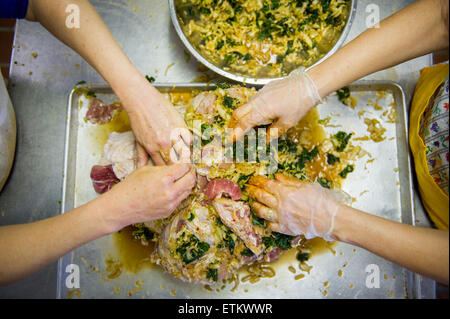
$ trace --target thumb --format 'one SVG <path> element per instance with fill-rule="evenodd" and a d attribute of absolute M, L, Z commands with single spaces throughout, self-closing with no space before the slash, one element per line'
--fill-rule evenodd
<path fill-rule="evenodd" d="M 238 108 L 233 112 L 232 117 L 229 123 L 228 127 L 232 129 L 232 134 L 227 136 L 227 142 L 231 142 L 240 140 L 245 133 L 252 127 L 248 120 L 252 111 L 252 106 L 248 103 Z"/>
<path fill-rule="evenodd" d="M 149 159 L 149 156 L 147 152 L 143 146 L 136 142 L 136 146 L 137 156 L 136 164 L 137 168 L 139 168 L 146 165 Z"/>
<path fill-rule="evenodd" d="M 258 103 L 257 104 L 256 99 L 251 101 L 243 106 L 235 110 L 233 113 L 232 119 L 229 126 L 234 129 L 234 134 L 230 137 L 228 139 L 229 142 L 235 140 L 241 139 L 244 134 L 252 128 L 256 126 L 269 124 L 272 121 L 270 116 L 265 112 L 264 108 L 264 104 Z M 261 97 L 259 101 L 261 102 Z"/>
<path fill-rule="evenodd" d="M 169 165 L 164 167 L 167 171 L 167 175 L 170 180 L 174 182 L 178 180 L 188 173 L 191 169 L 191 164 L 185 163 L 179 163 L 181 164 L 177 164 Z"/>

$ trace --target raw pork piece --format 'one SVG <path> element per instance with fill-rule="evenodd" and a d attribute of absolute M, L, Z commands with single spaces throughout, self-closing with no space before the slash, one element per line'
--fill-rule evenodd
<path fill-rule="evenodd" d="M 108 122 L 113 118 L 114 112 L 116 110 L 121 109 L 121 105 L 117 104 L 112 104 L 108 105 L 104 104 L 99 98 L 94 98 L 90 101 L 88 110 L 86 114 L 86 119 L 92 123 L 97 124 L 95 123 L 102 124 Z"/>
<path fill-rule="evenodd" d="M 137 155 L 135 145 L 135 139 L 132 131 L 121 133 L 112 132 L 109 137 L 105 145 L 100 165 L 96 165 L 92 167 L 90 176 L 93 183 L 94 189 L 97 193 L 101 194 L 111 189 L 112 186 L 127 176 L 136 169 L 136 161 Z"/>
<path fill-rule="evenodd" d="M 218 248 L 221 239 L 216 236 L 219 227 L 215 220 L 216 218 L 214 214 L 210 212 L 208 208 L 198 203 L 193 203 L 190 207 L 176 215 L 165 228 L 159 239 L 157 249 L 151 258 L 164 269 L 175 277 L 184 281 L 205 284 L 214 284 L 230 277 L 231 274 L 241 266 L 237 263 L 229 263 L 232 258 L 225 248 Z M 217 277 L 207 275 L 211 270 L 216 273 Z"/>
<path fill-rule="evenodd" d="M 211 199 L 215 199 L 222 196 L 223 194 L 227 194 L 232 200 L 236 200 L 240 199 L 241 195 L 241 190 L 237 184 L 227 179 L 215 179 L 210 181 L 206 187 L 204 193 L 207 197 Z"/>
<path fill-rule="evenodd" d="M 104 147 L 102 158 L 100 164 L 103 165 L 112 165 L 114 172 L 121 181 L 136 169 L 136 165 L 137 153 L 135 143 L 135 138 L 131 130 L 126 132 L 122 133 L 114 132 L 110 133 L 109 137 Z"/>
<path fill-rule="evenodd" d="M 114 185 L 120 181 L 116 176 L 113 170 L 112 165 L 104 166 L 98 165 L 94 165 L 91 170 L 90 177 L 92 180 L 94 189 L 97 193 L 102 194 L 111 189 Z"/>
<path fill-rule="evenodd" d="M 214 120 L 215 108 L 215 103 L 217 99 L 217 96 L 213 93 L 207 92 L 203 92 L 199 94 L 191 101 L 191 103 L 195 112 L 201 114 L 208 124 L 212 124 Z"/>

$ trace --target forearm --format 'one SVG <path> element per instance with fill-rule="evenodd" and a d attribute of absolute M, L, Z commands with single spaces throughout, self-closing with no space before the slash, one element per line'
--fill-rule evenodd
<path fill-rule="evenodd" d="M 117 43 L 97 12 L 87 0 L 30 0 L 27 15 L 27 19 L 38 21 L 50 32 L 57 38 L 77 52 L 92 66 L 96 69 L 111 86 L 121 101 L 127 99 L 141 89 L 144 82 L 149 87 L 151 91 L 156 91 L 146 80 L 144 76 L 138 71 L 125 54 Z M 80 23 L 79 28 L 68 28 L 66 25 L 66 19 L 69 13 L 64 12 L 69 4 L 74 4 L 78 6 L 80 14 Z M 124 103 L 124 107 L 129 111 L 134 107 L 133 103 Z"/>
<path fill-rule="evenodd" d="M 385 69 L 411 59 L 448 47 L 448 8 L 448 0 L 419 0 L 381 22 L 379 28 L 370 28 L 322 63 L 308 71 L 309 74 L 318 87 L 319 93 L 323 97 L 340 88 L 356 80 L 374 72 Z"/>
<path fill-rule="evenodd" d="M 347 206 L 341 206 L 339 212 L 336 217 L 334 237 L 338 240 L 359 246 L 397 264 L 416 272 L 432 278 L 440 282 L 448 284 L 449 280 L 449 232 L 420 227 L 416 227 L 391 221 L 365 213 Z"/>
<path fill-rule="evenodd" d="M 109 226 L 105 224 L 102 217 L 103 207 L 102 200 L 95 200 L 89 203 L 64 214 L 51 218 L 33 223 L 0 227 L 0 285 L 10 284 L 40 270 L 44 267 L 77 247 L 107 234 L 110 232 Z"/>

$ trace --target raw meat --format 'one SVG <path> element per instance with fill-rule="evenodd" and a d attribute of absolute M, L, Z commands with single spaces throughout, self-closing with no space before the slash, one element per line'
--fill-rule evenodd
<path fill-rule="evenodd" d="M 90 101 L 88 110 L 86 114 L 86 119 L 92 123 L 96 124 L 97 123 L 102 124 L 110 121 L 113 117 L 115 110 L 121 109 L 121 105 L 117 104 L 112 104 L 108 105 L 104 104 L 99 98 L 94 98 Z"/>
<path fill-rule="evenodd" d="M 222 222 L 229 228 L 239 237 L 240 237 L 248 248 L 256 255 L 260 255 L 264 249 L 261 238 L 258 236 L 253 227 L 250 218 L 250 207 L 245 202 L 232 200 L 224 198 L 214 199 L 212 204 L 219 215 Z"/>
<path fill-rule="evenodd" d="M 111 189 L 114 185 L 120 181 L 116 176 L 113 170 L 112 165 L 104 166 L 98 165 L 94 165 L 91 170 L 90 177 L 92 180 L 94 189 L 97 193 L 102 194 Z"/>
<path fill-rule="evenodd" d="M 220 197 L 224 194 L 227 194 L 232 200 L 236 200 L 240 199 L 241 195 L 241 191 L 238 185 L 227 179 L 215 179 L 210 181 L 206 187 L 204 192 L 207 197 L 211 199 L 216 199 L 214 198 Z"/>

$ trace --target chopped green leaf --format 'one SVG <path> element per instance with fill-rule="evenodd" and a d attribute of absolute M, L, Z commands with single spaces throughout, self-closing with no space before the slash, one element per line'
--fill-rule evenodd
<path fill-rule="evenodd" d="M 214 118 L 214 122 L 212 123 L 219 124 L 217 125 L 223 126 L 224 122 L 224 120 L 220 115 L 216 115 Z"/>
<path fill-rule="evenodd" d="M 188 16 L 193 17 L 195 16 L 195 12 L 193 8 L 191 7 L 193 6 L 188 6 L 186 7 L 186 11 L 188 15 Z"/>
<path fill-rule="evenodd" d="M 210 246 L 207 242 L 201 242 L 195 235 L 191 235 L 188 240 L 183 242 L 175 251 L 181 256 L 182 260 L 186 265 L 202 257 L 209 250 Z M 185 238 L 182 235 L 181 238 Z"/>
<path fill-rule="evenodd" d="M 229 64 L 231 64 L 235 62 L 237 60 L 235 55 L 234 55 L 230 53 L 226 55 L 225 54 L 224 61 L 227 62 Z"/>
<path fill-rule="evenodd" d="M 293 52 L 292 48 L 293 44 L 293 40 L 289 40 L 287 44 L 287 49 L 285 53 L 277 56 L 277 63 L 281 63 L 287 55 L 288 55 Z"/>
<path fill-rule="evenodd" d="M 251 209 L 252 213 L 252 224 L 256 226 L 265 226 L 265 220 L 261 218 L 254 213 L 253 209 Z"/>
<path fill-rule="evenodd" d="M 271 248 L 269 247 L 275 246 L 274 243 L 274 238 L 271 236 L 267 237 L 263 237 L 262 240 L 263 243 L 266 248 Z"/>
<path fill-rule="evenodd" d="M 286 250 L 292 248 L 291 244 L 292 236 L 282 234 L 278 233 L 275 233 L 276 240 L 275 242 L 276 246 L 282 249 Z"/>
<path fill-rule="evenodd" d="M 230 39 L 226 39 L 227 46 L 228 45 L 233 47 L 234 46 L 238 46 L 239 44 L 239 43 L 234 41 Z"/>
<path fill-rule="evenodd" d="M 316 147 L 314 147 L 314 149 L 310 151 L 303 149 L 301 154 L 298 157 L 297 155 L 297 160 L 294 164 L 299 171 L 303 170 L 305 166 L 306 162 L 311 161 L 317 156 L 318 152 L 318 148 Z"/>
<path fill-rule="evenodd" d="M 329 165 L 333 165 L 338 162 L 340 162 L 340 158 L 330 153 L 328 154 L 327 155 L 327 162 Z"/>
<path fill-rule="evenodd" d="M 348 98 L 350 97 L 350 90 L 348 86 L 346 86 L 336 91 L 336 93 L 338 97 L 339 101 L 340 101 L 344 104 L 347 105 L 348 102 Z"/>
<path fill-rule="evenodd" d="M 86 95 L 92 97 L 96 98 L 96 96 L 95 91 L 94 91 L 90 89 L 86 92 Z"/>
<path fill-rule="evenodd" d="M 207 279 L 211 279 L 213 281 L 217 282 L 218 278 L 218 269 L 216 268 L 209 268 L 207 272 L 206 277 Z"/>
<path fill-rule="evenodd" d="M 238 179 L 237 183 L 241 189 L 244 189 L 245 187 L 245 185 L 248 181 L 253 175 L 254 173 L 247 175 L 240 175 Z"/>
<path fill-rule="evenodd" d="M 145 75 L 145 78 L 151 83 L 155 82 L 155 78 L 153 77 L 151 77 L 147 75 Z"/>
<path fill-rule="evenodd" d="M 309 1 L 307 0 L 298 0 L 294 1 L 296 2 L 296 7 L 301 7 L 304 5 L 302 4 Z"/>
<path fill-rule="evenodd" d="M 345 167 L 339 174 L 342 178 L 346 178 L 349 172 L 350 173 L 354 171 L 354 167 L 353 165 L 349 165 Z"/>
<path fill-rule="evenodd" d="M 261 238 L 263 243 L 266 248 L 273 247 L 278 247 L 284 250 L 287 250 L 293 247 L 291 245 L 292 236 L 287 235 L 279 233 L 273 232 L 270 236 Z"/>
<path fill-rule="evenodd" d="M 309 257 L 309 253 L 298 253 L 296 257 L 299 262 L 304 262 L 308 260 L 310 256 Z"/>
<path fill-rule="evenodd" d="M 199 9 L 200 13 L 207 15 L 211 14 L 211 10 L 210 9 L 205 7 L 202 7 Z"/>
<path fill-rule="evenodd" d="M 227 234 L 226 243 L 226 244 L 231 255 L 233 255 L 234 250 L 235 246 L 235 242 L 232 236 L 231 235 L 231 230 L 230 233 Z"/>
<path fill-rule="evenodd" d="M 233 10 L 235 10 L 235 14 L 239 14 L 243 12 L 243 10 L 242 6 L 238 6 Z"/>
<path fill-rule="evenodd" d="M 211 128 L 212 127 L 204 123 L 202 123 L 201 126 L 201 131 L 202 135 L 201 138 L 202 142 L 204 145 L 208 144 L 213 141 L 213 136 Z M 205 131 L 208 131 L 209 135 L 209 137 L 208 138 L 204 138 L 204 136 L 203 136 Z"/>
<path fill-rule="evenodd" d="M 278 149 L 280 152 L 287 153 L 293 153 L 297 152 L 297 146 L 294 142 L 289 139 L 284 139 L 280 138 L 279 140 L 278 138 Z"/>
<path fill-rule="evenodd" d="M 239 101 L 235 98 L 233 98 L 227 95 L 223 97 L 223 105 L 233 110 L 236 109 L 237 106 L 235 102 Z"/>
<path fill-rule="evenodd" d="M 274 16 L 269 13 L 265 14 L 266 19 L 262 21 L 263 22 L 259 25 L 259 29 L 258 38 L 260 40 L 268 39 L 268 38 L 272 39 L 272 33 L 279 30 L 280 28 L 278 25 L 273 22 L 273 17 Z M 264 12 L 264 8 L 263 6 L 263 10 Z"/>
<path fill-rule="evenodd" d="M 270 9 L 273 10 L 275 10 L 279 8 L 280 6 L 280 4 L 279 0 L 272 0 L 271 3 Z"/>
<path fill-rule="evenodd" d="M 317 179 L 318 183 L 323 187 L 329 189 L 331 188 L 331 181 L 330 181 L 323 177 L 321 177 Z"/>
<path fill-rule="evenodd" d="M 350 133 L 348 134 L 342 131 L 340 131 L 332 137 L 337 141 L 337 143 L 336 150 L 340 152 L 344 151 L 352 135 L 352 133 Z"/>
<path fill-rule="evenodd" d="M 250 249 L 246 249 L 242 251 L 241 254 L 243 256 L 248 256 L 250 257 L 254 255 L 254 254 Z"/>
<path fill-rule="evenodd" d="M 330 6 L 331 0 L 321 0 L 322 11 L 324 12 L 328 11 L 328 10 Z"/>
<path fill-rule="evenodd" d="M 133 231 L 133 236 L 137 239 L 141 239 L 152 240 L 154 237 L 154 233 L 151 231 L 146 227 Z"/>
<path fill-rule="evenodd" d="M 222 39 L 218 41 L 216 45 L 216 50 L 220 50 L 224 45 L 225 44 L 224 39 L 223 41 Z"/>
<path fill-rule="evenodd" d="M 219 88 L 223 89 L 227 89 L 231 87 L 232 85 L 228 83 L 222 82 L 224 83 L 215 83 L 215 85 Z"/>

